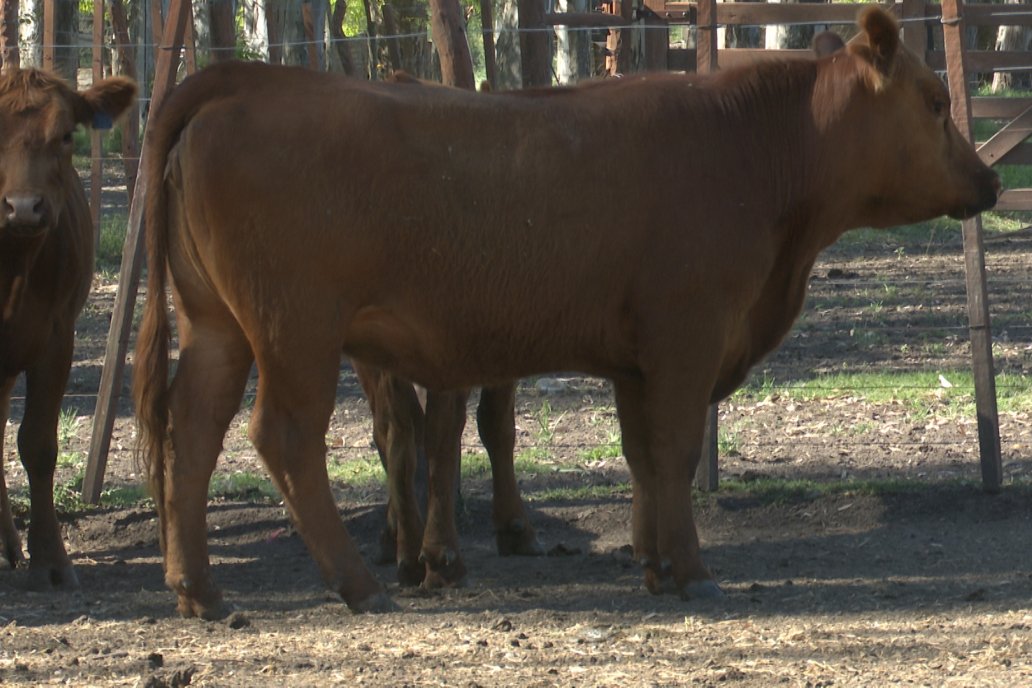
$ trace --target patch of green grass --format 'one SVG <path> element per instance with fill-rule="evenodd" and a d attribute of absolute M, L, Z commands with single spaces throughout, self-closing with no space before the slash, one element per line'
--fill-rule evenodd
<path fill-rule="evenodd" d="M 377 453 L 367 457 L 343 461 L 332 459 L 326 463 L 330 481 L 337 483 L 344 483 L 350 486 L 363 487 L 386 484 L 386 476 Z"/>
<path fill-rule="evenodd" d="M 101 492 L 99 504 L 104 507 L 119 508 L 127 508 L 148 505 L 153 506 L 153 501 L 144 485 L 127 485 L 110 488 Z"/>
<path fill-rule="evenodd" d="M 267 503 L 280 501 L 281 495 L 268 477 L 261 474 L 239 471 L 229 474 L 215 474 L 209 486 L 208 494 L 209 498 L 218 498 Z"/>
<path fill-rule="evenodd" d="M 605 443 L 580 452 L 579 456 L 582 461 L 598 461 L 618 458 L 622 456 L 622 446 L 618 440 L 616 441 L 608 441 Z"/>
<path fill-rule="evenodd" d="M 96 256 L 96 269 L 107 279 L 115 279 L 119 273 L 127 227 L 128 218 L 121 214 L 106 214 L 101 218 L 100 241 Z"/>
<path fill-rule="evenodd" d="M 631 488 L 629 483 L 617 483 L 608 485 L 589 485 L 573 487 L 564 487 L 544 489 L 540 491 L 528 492 L 524 494 L 525 501 L 532 502 L 559 501 L 575 502 L 607 498 L 623 495 L 629 495 Z"/>

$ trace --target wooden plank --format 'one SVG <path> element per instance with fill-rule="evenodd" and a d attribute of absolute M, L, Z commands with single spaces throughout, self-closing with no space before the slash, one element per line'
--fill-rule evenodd
<path fill-rule="evenodd" d="M 117 48 L 116 52 L 119 68 L 117 73 L 137 80 L 135 46 L 130 40 L 128 29 L 128 18 L 123 0 L 111 0 L 111 22 Z M 125 116 L 122 137 L 122 157 L 126 175 L 128 198 L 132 198 L 134 194 L 139 160 L 139 103 L 137 100 L 130 108 Z"/>
<path fill-rule="evenodd" d="M 1002 482 L 1002 465 L 990 318 L 988 303 L 981 217 L 977 216 L 962 222 L 968 304 L 968 314 L 975 388 L 977 421 L 983 488 L 989 492 L 999 492 Z M 971 124 L 971 105 L 968 90 L 968 70 L 964 47 L 963 0 L 942 0 L 944 41 L 947 58 L 947 75 L 951 96 L 953 117 L 960 131 L 969 141 L 973 140 Z"/>
<path fill-rule="evenodd" d="M 770 25 L 809 22 L 827 24 L 854 24 L 860 11 L 867 3 L 803 4 L 770 4 L 754 2 L 718 2 L 716 6 L 716 20 L 719 25 Z M 675 23 L 693 23 L 700 2 L 653 2 L 646 5 L 660 17 Z"/>
<path fill-rule="evenodd" d="M 103 174 L 103 131 L 91 127 L 90 133 L 91 141 L 91 188 L 90 203 L 91 219 L 94 230 L 95 249 L 99 251 L 101 234 L 101 213 Z M 92 36 L 93 40 L 92 53 L 92 79 L 94 84 L 103 79 L 104 20 L 105 6 L 104 0 L 94 0 L 93 25 Z"/>
<path fill-rule="evenodd" d="M 111 322 L 94 419 L 91 443 L 83 486 L 83 500 L 95 505 L 99 500 L 119 397 L 143 258 L 143 212 L 146 190 L 145 178 L 139 177 L 137 182 L 130 206 L 129 224 L 124 246 L 115 306 Z M 169 13 L 158 49 L 154 83 L 151 98 L 151 111 L 156 113 L 167 93 L 173 88 L 183 46 L 186 23 L 193 20 L 190 0 L 171 0 Z M 141 164 L 146 152 L 145 148 L 141 154 Z"/>
<path fill-rule="evenodd" d="M 1030 66 L 1032 59 L 1029 52 L 1021 51 L 979 51 L 967 50 L 965 61 L 969 73 L 978 72 L 987 72 L 995 70 L 1014 70 Z M 927 65 L 938 72 L 946 69 L 946 57 L 943 51 L 929 51 L 926 56 Z"/>
<path fill-rule="evenodd" d="M 650 71 L 666 71 L 668 67 L 669 39 L 669 24 L 655 12 L 654 7 L 663 5 L 662 1 L 652 0 L 645 0 L 645 7 L 641 9 L 640 17 L 643 29 L 642 37 L 643 51 L 642 58 L 645 70 Z"/>
<path fill-rule="evenodd" d="M 979 155 L 986 164 L 991 166 L 999 162 L 1009 152 L 1019 144 L 1027 140 L 1032 133 L 1032 106 L 1017 117 L 1005 125 L 987 141 L 978 148 Z"/>
<path fill-rule="evenodd" d="M 1023 211 L 1032 210 L 1032 189 L 1010 189 L 1004 191 L 994 209 L 1000 211 Z"/>
<path fill-rule="evenodd" d="M 1016 146 L 1009 151 L 999 160 L 997 164 L 1006 165 L 1032 165 L 1032 143 L 1027 142 Z"/>
<path fill-rule="evenodd" d="M 720 56 L 720 67 L 725 68 L 735 67 L 769 60 L 792 59 L 814 59 L 814 52 L 809 49 L 767 49 L 757 48 L 751 49 L 737 48 L 733 49 L 729 48 L 721 51 Z"/>
<path fill-rule="evenodd" d="M 55 70 L 56 29 L 56 8 L 55 4 L 56 0 L 45 0 L 43 11 L 43 68 L 50 70 Z"/>
<path fill-rule="evenodd" d="M 977 97 L 972 99 L 972 113 L 974 118 L 1001 119 L 1013 119 L 1032 106 L 1032 97 L 1015 98 L 999 97 Z"/>
<path fill-rule="evenodd" d="M 603 28 L 624 26 L 624 19 L 618 15 L 599 12 L 589 13 L 549 13 L 544 16 L 545 23 L 551 26 L 561 26 L 575 28 L 588 27 Z"/>
<path fill-rule="evenodd" d="M 696 29 L 696 54 L 697 72 L 703 74 L 712 73 L 718 69 L 718 59 L 716 7 L 717 3 L 713 0 L 698 0 L 698 23 Z"/>

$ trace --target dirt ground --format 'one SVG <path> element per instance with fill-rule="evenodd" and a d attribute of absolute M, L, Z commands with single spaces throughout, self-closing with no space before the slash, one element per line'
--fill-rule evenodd
<path fill-rule="evenodd" d="M 792 397 L 783 386 L 833 371 L 922 370 L 949 376 L 968 366 L 961 253 L 955 233 L 924 243 L 894 238 L 830 250 L 815 269 L 805 315 L 780 351 L 756 370 L 752 392 L 721 404 L 721 477 L 739 487 L 696 496 L 704 556 L 728 595 L 723 601 L 702 603 L 650 596 L 629 553 L 629 491 L 622 457 L 592 450 L 619 442 L 609 385 L 569 374 L 521 382 L 518 413 L 519 449 L 555 469 L 523 478 L 521 485 L 548 557 L 502 559 L 494 554 L 488 483 L 483 477 L 465 480 L 461 535 L 471 579 L 464 588 L 430 594 L 397 587 L 391 566 L 373 566 L 402 610 L 378 617 L 355 616 L 323 588 L 313 564 L 279 504 L 261 499 L 216 500 L 210 508 L 209 541 L 218 581 L 237 612 L 223 623 L 179 619 L 172 596 L 163 586 L 154 515 L 147 507 L 89 509 L 66 516 L 66 537 L 83 585 L 80 593 L 28 593 L 24 571 L 0 571 L 0 684 L 111 686 L 354 686 L 664 686 L 668 685 L 805 686 L 915 685 L 1032 686 L 1032 408 L 1007 409 L 1000 417 L 1006 486 L 1000 495 L 980 491 L 974 414 L 958 413 L 948 378 L 919 411 L 900 401 L 871 402 L 863 389 L 844 389 L 815 401 Z M 1026 232 L 989 242 L 989 259 L 997 369 L 1014 376 L 1032 373 L 1032 240 Z M 80 344 L 69 390 L 63 451 L 85 457 L 115 285 L 99 280 L 80 324 Z M 329 440 L 330 460 L 342 462 L 371 456 L 370 422 L 354 378 L 345 366 Z M 372 563 L 385 508 L 382 487 L 336 485 L 341 513 Z M 133 428 L 127 400 L 118 419 L 106 478 L 109 487 L 139 483 L 131 458 Z M 262 471 L 245 437 L 246 414 L 242 412 L 227 440 L 219 471 Z M 779 496 L 747 487 L 761 478 L 806 478 L 839 489 L 791 491 Z M 21 405 L 15 400 L 4 458 L 11 488 L 24 490 L 24 475 L 13 449 Z M 72 481 L 83 465 L 72 460 L 59 469 L 59 481 Z M 472 422 L 465 438 L 469 451 L 480 451 Z M 598 486 L 588 497 L 556 488 Z M 887 489 L 862 488 L 881 478 L 896 481 Z"/>

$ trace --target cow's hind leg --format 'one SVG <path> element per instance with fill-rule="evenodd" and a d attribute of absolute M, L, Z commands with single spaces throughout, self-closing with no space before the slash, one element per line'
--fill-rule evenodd
<path fill-rule="evenodd" d="M 0 382 L 0 568 L 6 567 L 15 568 L 24 561 L 20 539 L 14 524 L 12 511 L 4 473 L 4 431 L 9 414 L 9 407 L 10 395 L 15 381 L 14 377 Z"/>
<path fill-rule="evenodd" d="M 18 435 L 19 453 L 27 474 L 30 493 L 30 520 L 28 532 L 29 586 L 37 590 L 56 588 L 75 589 L 80 585 L 64 546 L 53 499 L 54 474 L 58 452 L 57 429 L 62 401 L 72 358 L 73 334 L 70 326 L 66 331 L 57 333 L 48 340 L 45 351 L 35 365 L 26 372 L 26 392 L 25 411 Z"/>
<path fill-rule="evenodd" d="M 331 347 L 321 354 L 308 347 L 288 347 L 280 341 L 283 350 L 291 349 L 294 353 L 287 360 L 257 352 L 259 375 L 258 394 L 250 425 L 251 438 L 282 494 L 294 522 L 328 586 L 339 593 L 351 610 L 358 612 L 393 610 L 394 606 L 379 583 L 365 565 L 358 548 L 345 528 L 330 489 L 326 466 L 325 436 L 333 409 L 340 358 L 339 350 Z"/>
<path fill-rule="evenodd" d="M 238 410 L 253 359 L 247 339 L 227 314 L 219 321 L 191 321 L 179 307 L 178 316 L 180 358 L 169 394 L 172 449 L 164 465 L 163 502 L 160 506 L 162 543 L 164 551 L 166 583 L 178 596 L 178 609 L 183 616 L 216 619 L 228 613 L 210 572 L 206 521 L 208 488 L 227 429 Z"/>
<path fill-rule="evenodd" d="M 420 558 L 426 566 L 423 587 L 430 588 L 456 586 L 464 583 L 466 568 L 460 554 L 456 524 L 455 499 L 461 456 L 461 439 L 465 423 L 468 391 L 440 391 L 427 393 L 425 441 L 429 474 L 429 493 L 426 526 Z"/>
<path fill-rule="evenodd" d="M 498 553 L 503 556 L 515 555 L 538 556 L 543 554 L 544 550 L 532 526 L 521 498 L 514 470 L 515 425 L 514 420 L 515 383 L 482 389 L 477 411 L 478 432 L 490 459 L 492 470 L 493 502 L 493 519 Z"/>
<path fill-rule="evenodd" d="M 650 387 L 641 381 L 623 381 L 616 384 L 616 398 L 623 436 L 625 454 L 634 479 L 632 515 L 635 554 L 645 567 L 645 582 L 651 593 L 674 592 L 686 598 L 716 597 L 723 595 L 702 560 L 692 508 L 692 482 L 701 454 L 706 409 L 705 396 L 699 404 L 681 403 L 688 385 L 673 385 L 665 379 Z"/>

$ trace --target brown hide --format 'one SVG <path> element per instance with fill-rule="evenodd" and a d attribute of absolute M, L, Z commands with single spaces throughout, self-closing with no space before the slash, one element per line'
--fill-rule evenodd
<path fill-rule="evenodd" d="M 383 608 L 386 601 L 338 518 L 325 476 L 323 437 L 332 411 L 340 351 L 432 388 L 455 389 L 560 369 L 607 376 L 614 384 L 624 452 L 633 474 L 633 540 L 649 589 L 690 596 L 720 594 L 701 558 L 690 499 L 708 404 L 733 391 L 753 364 L 777 345 L 800 310 L 811 265 L 819 252 L 849 228 L 912 222 L 944 214 L 965 217 L 994 205 L 1000 185 L 949 121 L 948 95 L 941 81 L 898 41 L 898 26 L 887 13 L 874 7 L 860 16 L 864 39 L 820 60 L 768 63 L 706 76 L 636 76 L 570 88 L 513 95 L 371 83 L 291 69 L 239 64 L 215 67 L 183 82 L 151 124 L 148 215 L 150 265 L 152 269 L 147 311 L 138 347 L 137 409 L 162 527 L 167 582 L 178 594 L 182 613 L 209 615 L 220 612 L 203 535 L 206 484 L 253 359 L 259 368 L 259 392 L 249 430 L 327 582 L 355 609 Z M 162 294 L 170 273 L 180 330 L 181 361 L 170 391 L 166 390 L 168 324 Z M 613 178 L 629 180 L 622 194 L 596 180 Z"/>
<path fill-rule="evenodd" d="M 118 78 L 105 80 L 78 94 L 50 73 L 30 69 L 9 71 L 0 77 L 0 426 L 7 423 L 11 393 L 19 373 L 26 373 L 25 409 L 18 436 L 18 450 L 29 480 L 31 507 L 28 546 L 31 577 L 34 588 L 75 587 L 78 583 L 62 542 L 53 502 L 53 475 L 57 454 L 57 425 L 64 388 L 71 364 L 75 320 L 87 297 L 92 277 L 94 236 L 88 205 L 78 176 L 72 165 L 73 131 L 78 124 L 89 124 L 99 115 L 109 120 L 124 111 L 135 95 L 134 83 Z M 14 527 L 0 461 L 0 555 L 12 566 L 23 560 L 19 537 Z"/>

